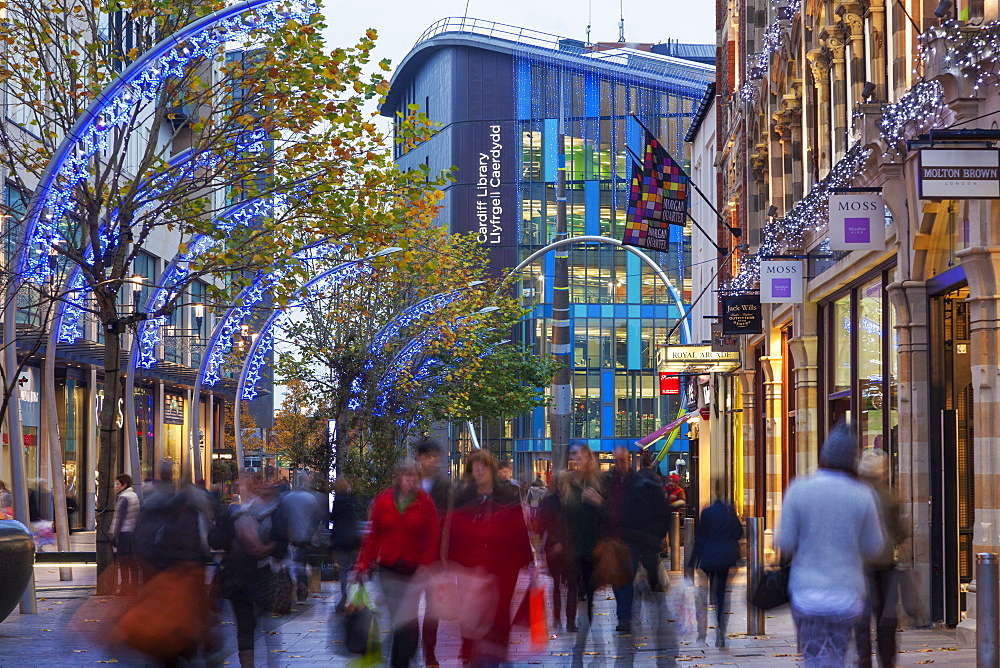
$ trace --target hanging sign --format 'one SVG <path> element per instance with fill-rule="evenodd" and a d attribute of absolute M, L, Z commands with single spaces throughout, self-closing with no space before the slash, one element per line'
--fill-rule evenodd
<path fill-rule="evenodd" d="M 680 376 L 675 374 L 671 374 L 664 372 L 659 372 L 660 395 L 680 395 Z"/>
<path fill-rule="evenodd" d="M 926 148 L 919 151 L 918 193 L 921 199 L 1000 199 L 1000 149 L 980 148 Z"/>
<path fill-rule="evenodd" d="M 837 251 L 864 250 L 883 250 L 885 245 L 885 209 L 883 197 L 880 193 L 862 192 L 830 193 L 829 200 L 829 218 L 830 250 Z"/>
<path fill-rule="evenodd" d="M 760 303 L 801 303 L 803 299 L 803 265 L 802 261 L 773 260 L 760 262 Z"/>
<path fill-rule="evenodd" d="M 749 334 L 758 334 L 762 332 L 762 321 L 760 305 L 761 300 L 759 295 L 736 295 L 734 296 L 722 296 L 721 301 L 722 322 L 720 335 L 727 336 Z M 721 349 L 715 345 L 713 337 L 713 345 L 715 349 Z"/>

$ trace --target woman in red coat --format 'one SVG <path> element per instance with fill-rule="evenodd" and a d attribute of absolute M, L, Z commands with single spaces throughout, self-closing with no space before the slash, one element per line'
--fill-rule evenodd
<path fill-rule="evenodd" d="M 406 668 L 417 652 L 419 634 L 418 607 L 422 585 L 417 576 L 418 569 L 440 557 L 440 534 L 437 510 L 429 495 L 421 489 L 419 470 L 415 464 L 407 462 L 397 468 L 393 486 L 378 495 L 373 502 L 370 514 L 370 530 L 362 543 L 355 569 L 359 577 L 370 572 L 378 564 L 379 577 L 393 629 L 391 664 L 394 668 Z"/>
<path fill-rule="evenodd" d="M 485 611 L 493 614 L 493 623 L 482 638 L 463 637 L 461 658 L 476 665 L 492 666 L 506 660 L 511 621 L 511 603 L 520 570 L 532 561 L 532 552 L 517 487 L 497 480 L 497 462 L 488 450 L 476 450 L 468 456 L 465 463 L 464 486 L 455 495 L 454 510 L 446 521 L 449 558 L 465 568 L 480 568 L 492 576 L 497 602 L 495 610 Z"/>

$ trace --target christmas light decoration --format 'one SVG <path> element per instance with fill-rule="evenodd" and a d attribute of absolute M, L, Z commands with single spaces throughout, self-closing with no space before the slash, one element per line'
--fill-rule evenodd
<path fill-rule="evenodd" d="M 53 273 L 47 258 L 51 247 L 61 239 L 60 223 L 75 207 L 74 190 L 89 175 L 92 158 L 99 152 L 107 149 L 112 134 L 126 128 L 133 122 L 136 109 L 140 104 L 156 104 L 160 98 L 164 85 L 169 79 L 182 76 L 187 68 L 202 61 L 214 59 L 227 45 L 237 41 L 251 39 L 256 35 L 273 33 L 290 19 L 307 25 L 319 8 L 310 0 L 288 3 L 278 0 L 245 0 L 239 4 L 208 15 L 163 40 L 136 60 L 98 97 L 94 99 L 57 149 L 36 189 L 36 200 L 25 216 L 26 244 L 18 263 L 20 274 L 28 281 L 42 283 Z M 258 143 L 259 137 L 254 137 L 244 144 L 250 150 Z"/>
<path fill-rule="evenodd" d="M 757 82 L 763 79 L 770 68 L 773 56 L 780 51 L 789 30 L 790 23 L 801 7 L 801 0 L 792 0 L 788 2 L 771 2 L 771 11 L 774 17 L 762 36 L 762 48 L 749 58 L 746 71 L 745 81 L 741 89 L 742 99 L 746 102 L 751 102 L 760 88 Z"/>

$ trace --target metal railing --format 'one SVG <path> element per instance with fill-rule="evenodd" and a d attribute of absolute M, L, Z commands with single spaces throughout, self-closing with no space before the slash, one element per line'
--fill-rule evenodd
<path fill-rule="evenodd" d="M 652 74 L 668 74 L 677 75 L 679 69 L 689 69 L 698 79 L 714 74 L 714 67 L 676 57 L 633 49 L 626 46 L 594 50 L 592 45 L 582 40 L 557 36 L 552 34 L 473 17 L 447 17 L 439 20 L 426 29 L 417 41 L 417 45 L 438 36 L 450 33 L 470 34 L 508 41 L 523 47 L 531 47 L 568 53 L 590 60 L 594 60 Z"/>

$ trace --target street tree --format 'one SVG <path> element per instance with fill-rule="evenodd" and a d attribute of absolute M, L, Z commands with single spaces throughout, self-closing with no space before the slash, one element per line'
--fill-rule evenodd
<path fill-rule="evenodd" d="M 427 217 L 412 221 L 423 242 L 403 254 L 390 255 L 372 275 L 304 302 L 301 315 L 286 325 L 275 372 L 279 382 L 293 382 L 297 395 L 304 394 L 313 414 L 336 420 L 336 472 L 353 476 L 361 489 L 371 493 L 385 484 L 411 433 L 431 428 L 436 421 L 505 418 L 546 403 L 542 389 L 552 376 L 552 362 L 528 354 L 521 345 L 510 342 L 512 330 L 525 312 L 502 284 L 489 278 L 485 250 L 473 236 L 451 235 Z M 384 336 L 394 323 L 405 323 L 392 337 Z"/>
<path fill-rule="evenodd" d="M 136 257 L 155 240 L 176 239 L 187 268 L 149 318 L 170 315 L 196 280 L 208 284 L 210 302 L 220 306 L 263 273 L 278 270 L 271 303 L 289 299 L 306 271 L 296 254 L 315 244 L 335 244 L 341 254 L 363 254 L 382 245 L 387 235 L 405 234 L 406 221 L 433 207 L 440 196 L 426 173 L 397 171 L 382 134 L 364 105 L 385 93 L 389 85 L 381 74 L 367 74 L 376 35 L 371 30 L 352 47 L 327 50 L 320 37 L 323 26 L 318 4 L 294 1 L 246 13 L 238 20 L 171 44 L 155 62 L 142 59 L 153 46 L 228 3 L 219 0 L 0 0 L 1 81 L 7 101 L 7 118 L 0 126 L 0 165 L 15 193 L 28 202 L 25 212 L 5 211 L 26 221 L 19 233 L 26 250 L 20 262 L 10 262 L 22 292 L 53 275 L 79 273 L 86 299 L 82 305 L 95 319 L 102 335 L 104 403 L 99 420 L 97 515 L 98 594 L 110 591 L 112 482 L 119 471 L 117 406 L 121 394 L 121 338 L 145 318 L 130 301 Z M 413 116 L 397 124 L 404 141 L 419 141 L 431 129 L 425 118 Z M 141 68 L 143 74 L 122 91 L 114 86 Z M 47 177 L 54 159 L 66 166 L 51 183 Z M 143 288 L 158 287 L 147 277 Z"/>

